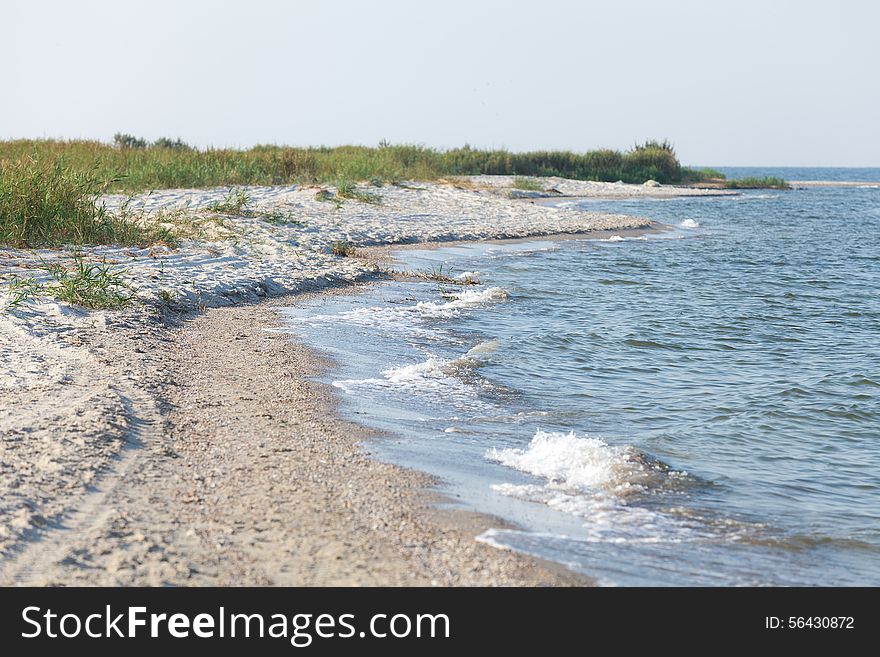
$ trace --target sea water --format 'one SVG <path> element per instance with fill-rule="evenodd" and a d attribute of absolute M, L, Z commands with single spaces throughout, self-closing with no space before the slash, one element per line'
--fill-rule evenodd
<path fill-rule="evenodd" d="M 285 312 L 290 330 L 306 343 L 333 356 L 336 364 L 327 375 L 349 417 L 384 433 L 367 447 L 379 457 L 438 475 L 449 498 L 457 505 L 498 516 L 516 527 L 486 531 L 478 540 L 560 562 L 607 585 L 880 585 L 880 189 L 848 187 L 746 192 L 737 197 L 615 201 L 562 199 L 585 209 L 642 215 L 672 228 L 653 235 L 458 245 L 398 253 L 398 268 L 462 278 L 468 285 L 421 280 L 383 282 L 353 296 L 333 296 Z M 805 180 L 847 178 L 844 172 L 814 170 L 783 174 Z M 880 180 L 876 170 L 855 179 Z"/>

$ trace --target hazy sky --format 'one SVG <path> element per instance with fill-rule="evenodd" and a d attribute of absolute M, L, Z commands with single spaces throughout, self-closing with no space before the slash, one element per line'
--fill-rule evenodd
<path fill-rule="evenodd" d="M 198 145 L 250 146 L 257 143 L 320 144 L 403 142 L 449 147 L 465 144 L 512 149 L 626 147 L 645 138 L 669 138 L 689 164 L 880 166 L 880 1 L 677 1 L 530 2 L 334 0 L 92 1 L 0 0 L 0 137 L 85 137 L 109 140 L 117 130 L 149 138 L 175 136 Z"/>

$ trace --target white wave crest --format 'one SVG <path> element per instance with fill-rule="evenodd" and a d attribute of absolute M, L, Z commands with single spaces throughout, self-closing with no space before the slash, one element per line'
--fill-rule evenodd
<path fill-rule="evenodd" d="M 480 280 L 481 273 L 478 271 L 469 271 L 458 274 L 455 278 L 465 283 L 470 284 L 479 284 L 481 279 Z"/>
<path fill-rule="evenodd" d="M 577 438 L 574 433 L 550 432 L 538 430 L 526 448 L 491 449 L 486 453 L 487 458 L 502 464 L 549 480 L 549 485 L 558 490 L 592 492 L 599 490 L 621 494 L 632 488 L 640 488 L 644 479 L 653 470 L 643 457 L 630 448 L 611 446 L 598 438 Z"/>
<path fill-rule="evenodd" d="M 394 384 L 404 384 L 424 381 L 427 379 L 443 379 L 448 378 L 448 372 L 450 367 L 451 361 L 442 358 L 430 357 L 425 361 L 395 368 L 391 368 L 381 371 L 387 382 Z"/>
<path fill-rule="evenodd" d="M 500 344 L 499 340 L 493 339 L 479 343 L 467 351 L 463 357 L 465 359 L 482 359 L 495 352 L 499 348 Z"/>
<path fill-rule="evenodd" d="M 419 302 L 412 308 L 419 312 L 432 316 L 453 314 L 460 309 L 505 300 L 510 295 L 500 287 L 491 287 L 478 290 L 465 290 L 448 301 L 444 302 Z"/>
<path fill-rule="evenodd" d="M 587 520 L 579 540 L 610 542 L 679 542 L 707 534 L 692 522 L 667 514 L 651 510 L 632 503 L 637 493 L 662 482 L 659 478 L 681 476 L 685 473 L 670 472 L 632 448 L 612 446 L 597 438 L 579 438 L 572 433 L 538 431 L 525 449 L 491 449 L 486 454 L 487 458 L 512 468 L 546 479 L 546 483 L 511 484 L 503 483 L 492 485 L 492 489 L 506 496 L 546 505 L 551 508 Z"/>
<path fill-rule="evenodd" d="M 692 219 L 689 218 L 682 221 L 679 225 L 679 227 L 687 229 L 692 229 L 700 227 L 701 225 L 700 223 Z"/>

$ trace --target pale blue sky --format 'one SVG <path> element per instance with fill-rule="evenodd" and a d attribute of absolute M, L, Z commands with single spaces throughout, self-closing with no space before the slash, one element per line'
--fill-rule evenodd
<path fill-rule="evenodd" d="M 467 142 L 481 147 L 586 149 L 604 146 L 622 149 L 643 138 L 669 138 L 684 162 L 694 164 L 880 166 L 880 36 L 880 1 L 751 1 L 479 2 L 332 1 L 94 1 L 0 0 L 0 59 L 4 73 L 0 93 L 0 137 L 87 137 L 108 140 L 119 130 L 146 137 L 177 136 L 197 145 L 249 146 L 256 143 L 317 144 L 404 142 L 451 148 Z"/>

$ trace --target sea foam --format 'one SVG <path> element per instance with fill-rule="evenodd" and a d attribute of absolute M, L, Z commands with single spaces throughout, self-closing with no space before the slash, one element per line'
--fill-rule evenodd
<path fill-rule="evenodd" d="M 548 432 L 539 429 L 526 448 L 490 449 L 486 455 L 488 459 L 527 473 L 548 479 L 551 486 L 570 490 L 590 492 L 597 490 L 616 491 L 641 486 L 650 468 L 648 461 L 632 448 L 612 446 L 597 438 L 577 438 L 574 433 Z"/>
<path fill-rule="evenodd" d="M 612 446 L 597 438 L 579 438 L 574 433 L 550 432 L 538 430 L 526 448 L 491 449 L 485 454 L 488 459 L 547 480 L 543 483 L 514 484 L 504 483 L 492 485 L 492 489 L 504 495 L 531 502 L 540 503 L 561 512 L 587 520 L 579 539 L 587 541 L 660 543 L 673 542 L 694 538 L 702 534 L 691 523 L 635 504 L 638 494 L 653 486 L 662 485 L 665 478 L 685 474 L 673 472 L 633 448 Z"/>
<path fill-rule="evenodd" d="M 395 368 L 391 368 L 381 371 L 387 381 L 393 384 L 405 384 L 434 379 L 434 380 L 448 378 L 448 373 L 451 361 L 442 358 L 430 357 L 425 361 Z"/>
<path fill-rule="evenodd" d="M 429 315 L 448 314 L 462 308 L 470 307 L 505 300 L 510 295 L 500 287 L 490 287 L 478 290 L 466 290 L 454 296 L 450 300 L 443 302 L 419 302 L 412 308 L 417 311 Z"/>

